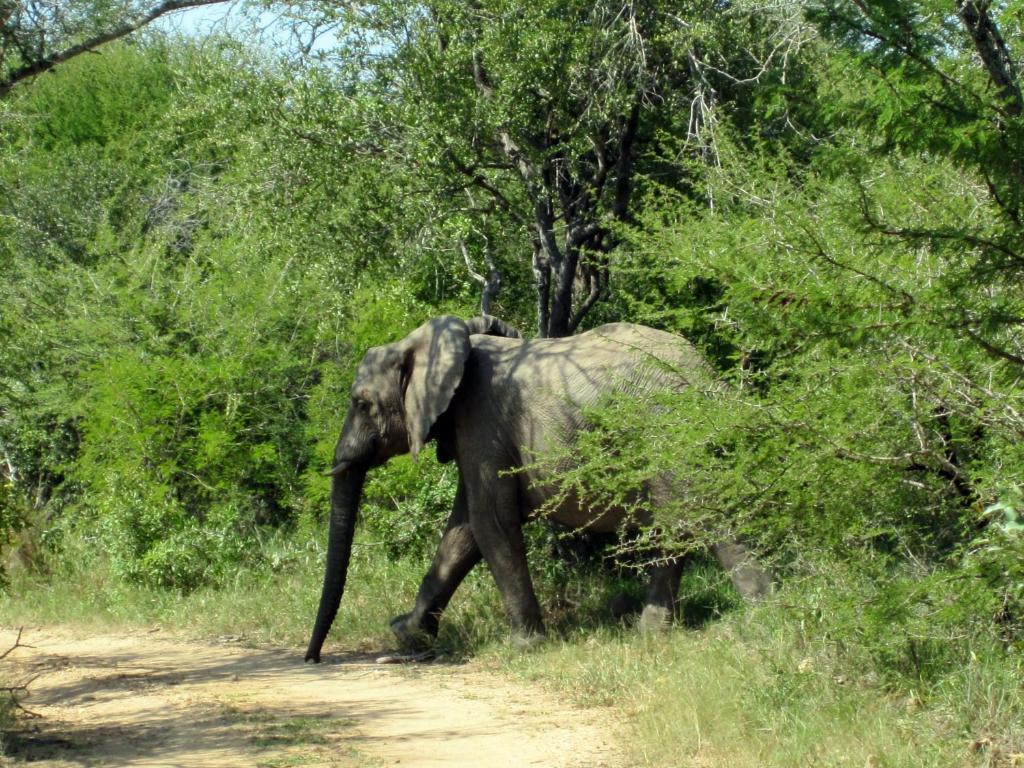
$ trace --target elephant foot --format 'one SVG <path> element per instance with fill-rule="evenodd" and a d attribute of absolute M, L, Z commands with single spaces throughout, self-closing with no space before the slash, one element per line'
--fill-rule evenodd
<path fill-rule="evenodd" d="M 375 664 L 406 664 L 427 662 L 435 660 L 438 656 L 435 650 L 429 650 L 413 653 L 386 654 L 375 659 Z"/>
<path fill-rule="evenodd" d="M 769 596 L 773 591 L 773 583 L 770 573 L 760 566 L 746 546 L 737 541 L 724 541 L 713 546 L 712 551 L 719 562 L 729 574 L 735 588 L 745 600 L 755 600 Z"/>
<path fill-rule="evenodd" d="M 545 635 L 512 635 L 512 645 L 518 650 L 533 650 L 539 647 L 545 642 Z"/>
<path fill-rule="evenodd" d="M 415 653 L 432 649 L 437 635 L 436 627 L 424 627 L 422 623 L 412 621 L 413 613 L 407 613 L 393 618 L 390 622 L 390 627 L 396 638 L 400 648 L 406 651 Z"/>
<path fill-rule="evenodd" d="M 663 606 L 651 605 L 645 605 L 636 625 L 641 632 L 658 632 L 666 630 L 671 627 L 673 615 L 671 610 Z"/>
<path fill-rule="evenodd" d="M 514 632 L 511 637 L 511 644 L 517 649 L 523 651 L 528 651 L 539 647 L 545 641 L 546 637 L 543 633 L 532 632 L 528 633 L 518 632 Z"/>

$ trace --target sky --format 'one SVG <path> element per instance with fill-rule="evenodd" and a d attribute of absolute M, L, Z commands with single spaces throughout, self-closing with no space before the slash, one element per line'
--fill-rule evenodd
<path fill-rule="evenodd" d="M 181 32 L 187 34 L 201 36 L 220 29 L 238 24 L 241 18 L 237 3 L 228 2 L 218 4 L 191 8 L 169 14 L 156 21 L 155 26 L 167 31 Z"/>
<path fill-rule="evenodd" d="M 157 28 L 170 32 L 178 32 L 192 36 L 201 37 L 218 32 L 236 33 L 243 39 L 258 35 L 263 42 L 279 48 L 294 48 L 296 41 L 289 32 L 289 28 L 281 19 L 281 14 L 267 11 L 260 14 L 257 25 L 253 26 L 251 17 L 243 13 L 242 4 L 239 0 L 229 0 L 222 3 L 186 9 L 163 16 L 154 23 Z M 321 34 L 311 52 L 330 48 L 337 39 L 329 32 Z"/>

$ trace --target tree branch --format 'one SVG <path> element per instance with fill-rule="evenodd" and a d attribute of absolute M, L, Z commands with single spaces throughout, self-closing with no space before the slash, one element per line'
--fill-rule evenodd
<path fill-rule="evenodd" d="M 1018 81 L 1013 60 L 995 22 L 988 14 L 989 0 L 959 0 L 957 12 L 990 78 L 997 89 L 1002 100 L 1000 111 L 1011 117 L 1016 117 L 1024 113 L 1024 101 Z"/>
<path fill-rule="evenodd" d="M 1019 366 L 1024 366 L 1024 357 L 1013 353 L 998 347 L 989 342 L 976 332 L 968 328 L 960 326 L 960 329 L 973 341 L 981 347 L 984 351 L 993 356 L 1006 361 L 1011 362 Z"/>
<path fill-rule="evenodd" d="M 816 233 L 805 227 L 804 232 L 814 244 L 814 253 L 825 262 L 835 267 L 852 273 L 903 299 L 903 303 L 907 306 L 911 306 L 917 303 L 915 297 L 905 290 L 892 285 L 877 276 L 867 273 L 857 268 L 839 261 L 827 253 L 823 243 L 819 239 Z"/>
<path fill-rule="evenodd" d="M 481 313 L 489 316 L 493 299 L 500 290 L 502 281 L 500 272 L 497 268 L 490 253 L 485 249 L 484 257 L 488 272 L 486 276 L 476 271 L 469 253 L 464 241 L 460 239 L 458 244 L 470 277 L 481 285 Z"/>
<path fill-rule="evenodd" d="M 127 21 L 112 29 L 50 55 L 44 55 L 29 61 L 9 74 L 6 78 L 0 81 L 0 98 L 6 95 L 20 81 L 48 71 L 57 65 L 77 56 L 95 49 L 104 44 L 126 36 L 166 14 L 187 8 L 223 3 L 228 0 L 167 0 L 144 13 Z"/>
<path fill-rule="evenodd" d="M 23 632 L 23 627 L 19 627 L 18 633 L 12 646 L 0 654 L 0 659 L 3 659 L 17 648 L 22 647 L 32 647 L 23 644 L 20 642 Z"/>
<path fill-rule="evenodd" d="M 623 221 L 627 213 L 632 190 L 632 177 L 634 153 L 634 146 L 639 126 L 641 102 L 641 94 L 637 93 L 631 110 L 625 122 L 619 144 L 619 154 L 616 165 L 615 196 L 612 206 L 612 213 L 616 220 Z"/>
<path fill-rule="evenodd" d="M 874 20 L 867 3 L 863 0 L 853 0 L 853 5 L 860 11 L 865 23 L 857 24 L 845 16 L 837 19 L 846 26 L 848 30 L 875 40 L 898 51 L 938 78 L 942 88 L 954 101 L 958 108 L 962 109 L 963 99 L 962 94 L 964 87 L 962 83 L 943 71 L 933 62 L 919 52 L 909 40 L 888 37 L 873 27 Z M 903 25 L 904 29 L 909 31 L 914 27 L 906 20 Z"/>
<path fill-rule="evenodd" d="M 870 229 L 883 235 L 905 239 L 909 241 L 919 240 L 951 241 L 964 243 L 971 246 L 1000 254 L 1016 267 L 1020 268 L 1024 267 L 1024 256 L 1008 246 L 991 239 L 955 230 L 935 230 L 895 227 L 884 223 L 871 212 L 870 203 L 865 190 L 862 186 L 859 191 L 861 214 Z"/>
<path fill-rule="evenodd" d="M 550 314 L 549 306 L 551 266 L 538 235 L 534 234 L 531 238 L 533 248 L 532 263 L 537 289 L 537 305 L 538 337 L 544 338 L 549 336 Z"/>
<path fill-rule="evenodd" d="M 499 188 L 478 172 L 479 165 L 467 165 L 458 158 L 452 150 L 448 149 L 446 154 L 458 173 L 468 178 L 473 184 L 488 192 L 496 204 L 504 211 L 513 215 L 516 219 L 520 218 L 514 207 L 503 192 Z M 509 166 L 497 166 L 503 170 Z"/>
<path fill-rule="evenodd" d="M 588 270 L 589 291 L 587 296 L 570 319 L 569 328 L 569 333 L 575 333 L 583 319 L 596 302 L 600 300 L 604 294 L 607 287 L 608 275 L 607 265 Z"/>
<path fill-rule="evenodd" d="M 9 686 L 0 686 L 0 692 L 8 694 L 11 703 L 18 708 L 28 714 L 35 717 L 39 717 L 39 714 L 25 708 L 17 698 L 17 694 L 27 692 L 28 686 L 39 676 L 37 675 L 30 679 L 17 685 Z M 23 627 L 18 629 L 18 633 L 13 644 L 10 647 L 0 654 L 0 660 L 6 657 L 18 647 L 31 648 L 31 646 L 21 643 L 21 639 L 23 632 Z"/>

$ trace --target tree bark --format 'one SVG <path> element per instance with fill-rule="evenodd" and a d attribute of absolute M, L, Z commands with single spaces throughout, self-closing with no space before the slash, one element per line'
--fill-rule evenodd
<path fill-rule="evenodd" d="M 1020 116 L 1024 110 L 1024 103 L 1015 65 L 995 21 L 987 14 L 990 4 L 989 0 L 959 0 L 958 5 L 958 14 L 992 82 L 997 89 L 1002 102 L 1002 108 L 1008 116 L 1015 117 Z"/>

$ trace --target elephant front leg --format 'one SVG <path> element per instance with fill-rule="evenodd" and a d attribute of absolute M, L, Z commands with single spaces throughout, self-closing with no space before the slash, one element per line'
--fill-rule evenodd
<path fill-rule="evenodd" d="M 481 553 L 469 525 L 465 492 L 461 483 L 443 536 L 431 565 L 420 586 L 413 611 L 393 618 L 390 625 L 401 646 L 408 649 L 418 649 L 431 644 L 437 637 L 440 617 L 458 586 L 469 572 L 481 559 Z"/>

